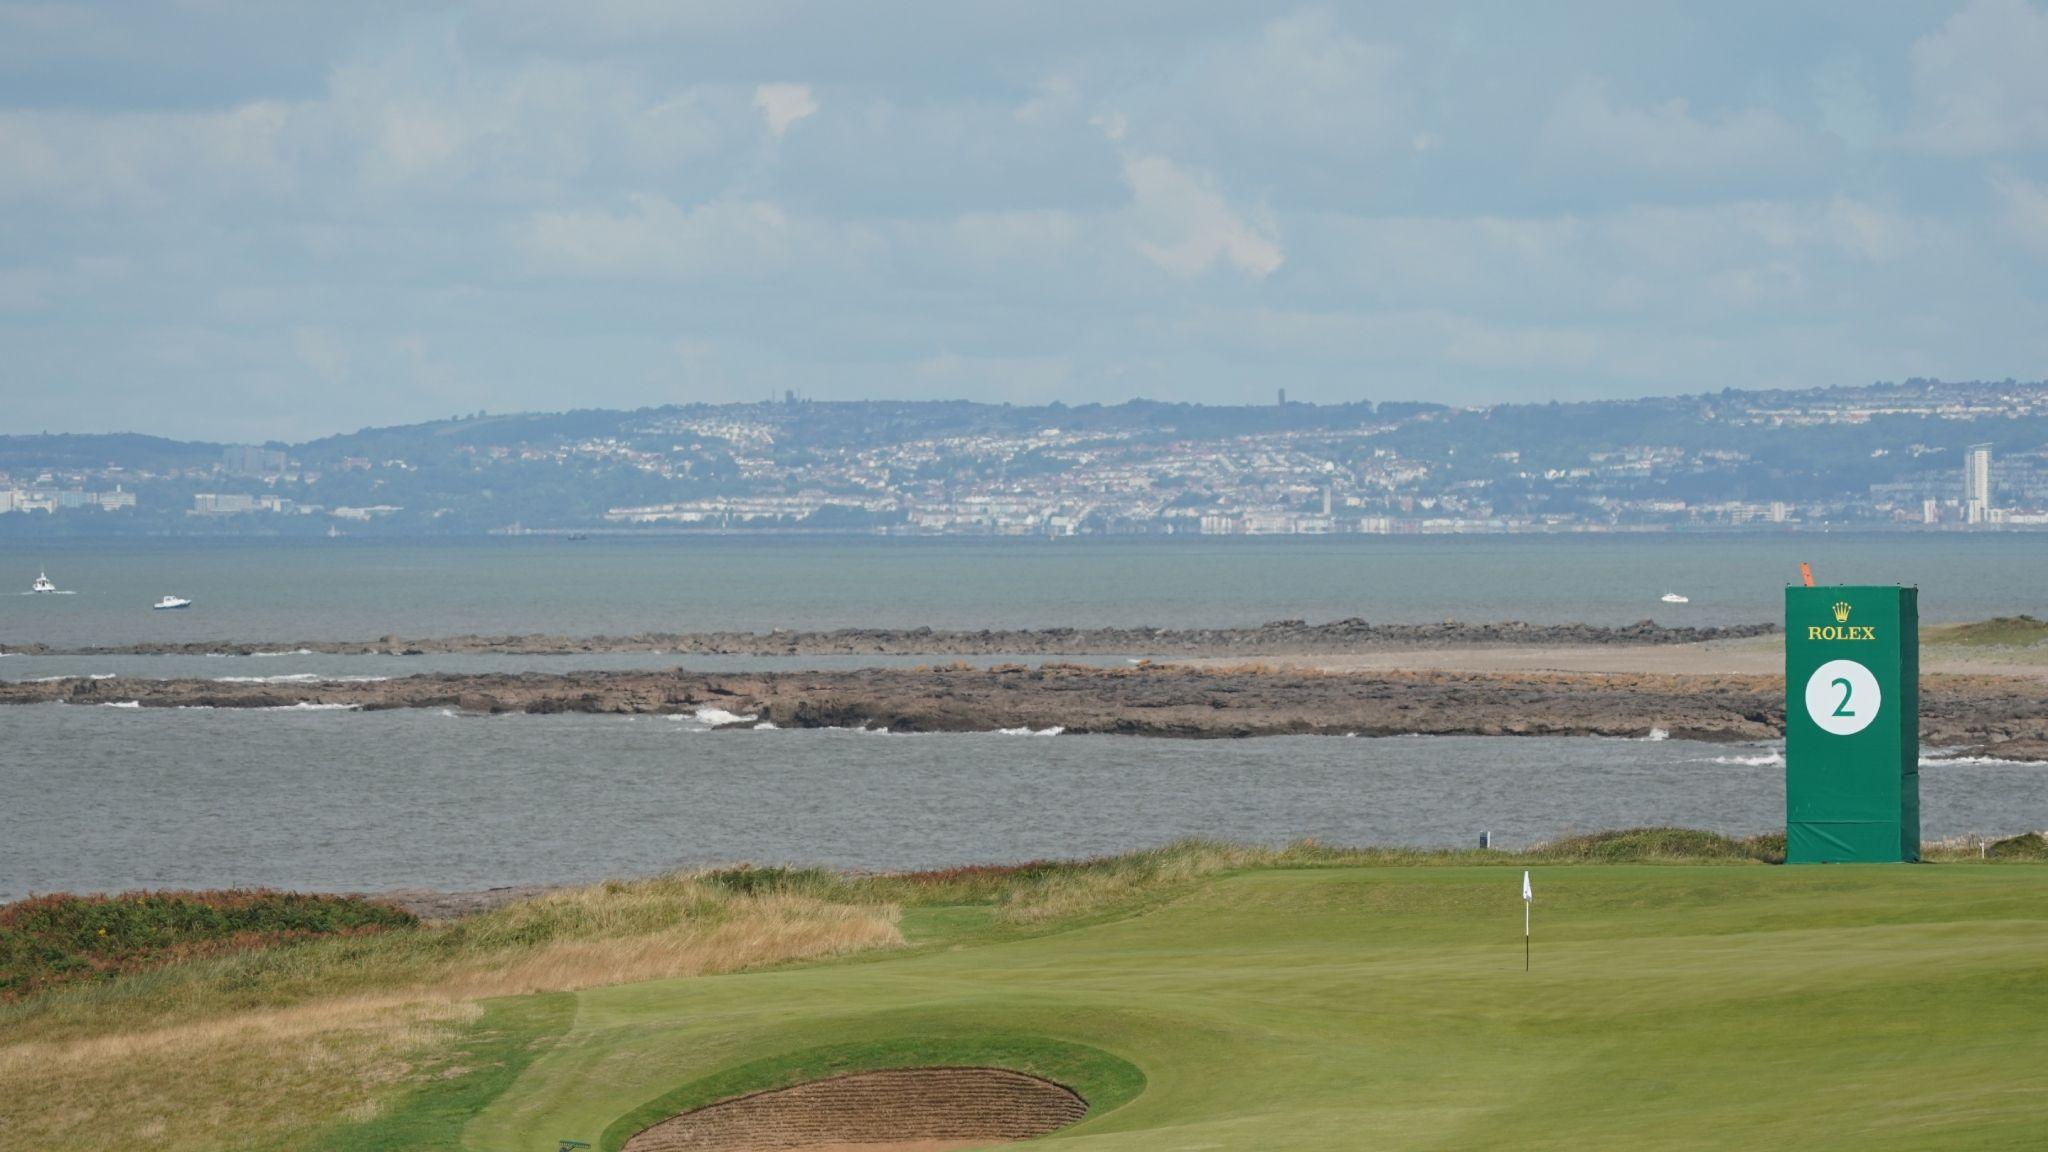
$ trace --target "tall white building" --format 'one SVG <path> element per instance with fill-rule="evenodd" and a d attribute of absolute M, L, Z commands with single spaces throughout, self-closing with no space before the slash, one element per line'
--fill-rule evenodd
<path fill-rule="evenodd" d="M 1966 523 L 1977 524 L 1987 521 L 1990 504 L 1990 444 L 1978 444 L 1969 447 L 1965 458 L 1964 479 L 1964 503 Z"/>

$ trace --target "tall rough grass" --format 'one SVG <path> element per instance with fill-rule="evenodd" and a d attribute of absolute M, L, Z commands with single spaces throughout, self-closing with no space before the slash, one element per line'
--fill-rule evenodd
<path fill-rule="evenodd" d="M 43 895 L 0 906 L 0 1001 L 16 999 L 67 983 L 108 978 L 181 960 L 270 947 L 290 941 L 416 927 L 418 918 L 397 907 L 363 898 L 250 890 L 192 892 L 132 892 L 114 896 Z"/>
<path fill-rule="evenodd" d="M 790 892 L 739 893 L 693 876 L 674 876 L 560 892 L 453 923 L 416 930 L 329 939 L 195 960 L 91 985 L 57 990 L 0 1009 L 0 1143 L 28 1148 L 186 1150 L 287 1146 L 340 1119 L 368 1119 L 409 1082 L 448 1071 L 452 1043 L 484 998 L 725 971 L 894 945 L 901 941 L 891 906 L 836 903 Z"/>
<path fill-rule="evenodd" d="M 1190 840 L 1109 858 L 884 875 L 787 868 L 735 868 L 562 891 L 451 923 L 312 941 L 200 959 L 0 1005 L 0 1146 L 92 1150 L 289 1147 L 334 1121 L 372 1118 L 405 1086 L 461 1067 L 457 1040 L 484 998 L 725 971 L 900 945 L 899 909 L 971 905 L 989 908 L 996 931 L 1033 931 L 1148 906 L 1221 874 L 1258 868 L 1464 864 L 1710 863 L 1740 866 L 1783 860 L 1782 836 L 1738 840 L 1684 829 L 1650 828 L 1563 838 L 1522 852 L 1334 848 L 1308 840 L 1277 848 Z M 2006 859 L 2048 853 L 2036 835 L 1995 845 Z"/>

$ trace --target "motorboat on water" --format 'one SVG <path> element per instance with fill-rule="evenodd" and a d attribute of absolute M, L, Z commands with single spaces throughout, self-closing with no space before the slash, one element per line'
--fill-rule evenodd
<path fill-rule="evenodd" d="M 194 602 L 190 599 L 172 595 L 165 595 L 151 607 L 155 610 L 183 609 L 188 607 Z"/>
<path fill-rule="evenodd" d="M 55 583 L 48 578 L 46 572 L 39 571 L 39 575 L 33 583 L 31 591 L 35 593 L 54 593 L 59 591 Z"/>
<path fill-rule="evenodd" d="M 1674 604 L 1684 604 L 1689 603 L 1689 598 L 1683 595 L 1673 592 L 1667 592 L 1660 597 L 1662 602 Z"/>

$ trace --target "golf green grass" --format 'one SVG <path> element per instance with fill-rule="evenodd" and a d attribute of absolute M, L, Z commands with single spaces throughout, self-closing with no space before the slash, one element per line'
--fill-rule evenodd
<path fill-rule="evenodd" d="M 564 1137 L 612 1150 L 638 1127 L 691 1104 L 833 1071 L 924 1063 L 999 1063 L 1060 1073 L 1097 1104 L 1086 1121 L 1045 1141 L 1078 1149 L 1854 1149 L 1858 1151 L 2048 1147 L 2048 869 L 1996 864 L 1813 867 L 1606 865 L 1536 869 L 1534 967 L 1524 973 L 1519 871 L 1493 867 L 1331 868 L 1243 872 L 1211 880 L 1139 912 L 1026 935 L 989 931 L 984 910 L 912 910 L 904 924 L 918 948 L 829 964 L 611 987 L 575 994 L 571 1011 L 499 1011 L 492 1041 L 518 1058 L 490 1062 L 488 1104 L 458 1077 L 386 1118 L 394 1126 L 439 1114 L 448 1146 L 480 1150 L 552 1149 Z M 375 1126 L 336 1134 L 336 1147 L 375 1146 Z M 469 1091 L 458 1129 L 445 1094 Z"/>

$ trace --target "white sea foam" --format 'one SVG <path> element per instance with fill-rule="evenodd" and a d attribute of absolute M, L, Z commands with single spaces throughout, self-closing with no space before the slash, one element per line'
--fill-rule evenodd
<path fill-rule="evenodd" d="M 133 709 L 138 709 L 142 707 L 139 701 L 127 701 L 123 702 L 104 702 L 99 706 L 112 708 Z"/>
<path fill-rule="evenodd" d="M 273 657 L 297 655 L 313 655 L 312 650 L 305 648 L 300 648 L 292 650 L 268 652 L 260 651 L 249 654 L 254 657 Z"/>
<path fill-rule="evenodd" d="M 2038 768 L 2048 771 L 2048 765 L 2031 762 L 1984 756 L 1958 755 L 1923 755 L 1918 760 L 1919 767 L 1937 767 L 1958 766 Z M 1714 757 L 1711 762 L 1718 764 L 1763 767 L 1785 766 L 1786 760 L 1782 750 L 1775 750 L 1755 755 Z"/>
<path fill-rule="evenodd" d="M 352 711 L 360 709 L 360 705 L 351 703 L 303 701 L 288 705 L 271 706 L 253 709 L 255 711 Z"/>
<path fill-rule="evenodd" d="M 1646 735 L 1640 739 L 1651 742 L 1657 742 L 1667 740 L 1671 737 L 1668 731 L 1657 727 L 1652 727 Z"/>
<path fill-rule="evenodd" d="M 718 726 L 751 722 L 757 719 L 756 714 L 740 715 L 727 710 L 709 706 L 697 708 L 693 716 L 687 717 L 675 717 L 679 719 L 689 719 L 708 726 Z"/>
<path fill-rule="evenodd" d="M 1053 726 L 1040 730 L 1034 730 L 1027 726 L 1023 727 L 996 729 L 997 734 L 1016 736 L 1055 736 L 1064 732 L 1064 726 Z"/>
<path fill-rule="evenodd" d="M 362 683 L 387 681 L 389 676 L 325 676 L 315 673 L 296 673 L 271 676 L 226 676 L 212 678 L 215 683 L 252 683 L 259 684 L 282 683 Z"/>
<path fill-rule="evenodd" d="M 88 678 L 96 681 L 116 678 L 117 673 L 106 673 L 102 674 L 91 674 Z"/>
<path fill-rule="evenodd" d="M 771 721 L 762 721 L 755 725 L 752 730 L 758 731 L 765 730 L 777 730 L 778 726 Z"/>
<path fill-rule="evenodd" d="M 1719 756 L 1712 758 L 1712 762 L 1718 764 L 1748 766 L 1782 766 L 1785 762 L 1782 752 L 1775 751 L 1758 755 L 1742 756 Z"/>

